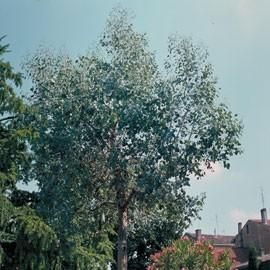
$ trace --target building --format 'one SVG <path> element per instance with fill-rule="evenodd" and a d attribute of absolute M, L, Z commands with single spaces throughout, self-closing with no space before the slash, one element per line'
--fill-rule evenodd
<path fill-rule="evenodd" d="M 234 246 L 233 239 L 234 241 L 235 236 L 223 235 L 218 235 L 202 234 L 202 230 L 198 229 L 194 232 L 196 233 L 186 233 L 185 236 L 192 240 L 197 241 L 205 241 L 209 242 L 213 245 L 217 246 L 222 245 L 230 246 Z"/>
<path fill-rule="evenodd" d="M 235 236 L 227 235 L 218 235 L 202 234 L 202 231 L 199 229 L 192 233 L 186 233 L 185 236 L 192 240 L 197 241 L 206 241 L 212 244 L 213 245 L 215 254 L 219 254 L 225 250 L 227 250 L 229 253 L 233 261 L 233 268 L 231 269 L 237 269 L 235 268 L 239 265 L 244 265 L 248 260 L 249 249 L 248 248 L 236 247 L 234 242 Z"/>
<path fill-rule="evenodd" d="M 241 270 L 248 269 L 248 262 L 249 252 L 250 248 L 255 248 L 259 255 L 258 259 L 260 263 L 262 269 L 266 269 L 265 267 L 270 265 L 270 220 L 267 219 L 267 211 L 264 207 L 261 211 L 261 219 L 251 219 L 246 222 L 244 226 L 242 226 L 242 223 L 238 223 L 238 232 L 236 236 L 224 235 L 216 235 L 202 234 L 202 231 L 199 229 L 194 232 L 196 233 L 186 233 L 185 236 L 195 241 L 206 241 L 210 242 L 213 246 L 216 253 L 220 252 L 226 249 L 230 254 L 233 261 L 232 269 L 237 270 L 237 269 Z"/>
<path fill-rule="evenodd" d="M 258 251 L 260 255 L 269 254 L 270 254 L 270 220 L 267 219 L 267 212 L 265 208 L 261 210 L 261 218 L 260 220 L 256 219 L 252 219 L 247 221 L 245 225 L 242 228 L 242 223 L 238 223 L 238 233 L 235 237 L 233 241 L 234 245 L 238 247 L 255 247 L 257 251 Z"/>

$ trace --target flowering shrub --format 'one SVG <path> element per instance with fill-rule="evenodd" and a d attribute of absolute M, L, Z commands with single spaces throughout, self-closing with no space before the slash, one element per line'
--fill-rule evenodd
<path fill-rule="evenodd" d="M 213 247 L 209 242 L 195 242 L 185 237 L 175 241 L 171 246 L 167 247 L 151 256 L 152 263 L 146 270 L 179 270 L 183 269 L 192 270 L 229 270 L 231 266 L 232 262 L 229 255 L 228 251 L 223 251 L 216 254 Z"/>

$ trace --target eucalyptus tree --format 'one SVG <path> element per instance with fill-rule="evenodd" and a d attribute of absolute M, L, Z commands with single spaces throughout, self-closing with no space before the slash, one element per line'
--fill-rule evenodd
<path fill-rule="evenodd" d="M 219 102 L 216 80 L 206 51 L 195 45 L 190 40 L 173 37 L 169 39 L 168 54 L 162 72 L 155 60 L 155 56 L 149 49 L 146 37 L 134 30 L 125 10 L 118 10 L 109 17 L 104 32 L 101 36 L 97 50 L 89 55 L 80 57 L 74 61 L 66 55 L 55 55 L 47 51 L 40 51 L 25 65 L 33 82 L 32 108 L 36 112 L 30 117 L 39 132 L 39 139 L 33 142 L 32 148 L 35 154 L 35 160 L 33 172 L 39 183 L 41 203 L 40 211 L 51 225 L 60 233 L 71 234 L 86 245 L 96 249 L 111 230 L 110 224 L 116 224 L 118 241 L 117 250 L 117 270 L 127 269 L 128 264 L 127 251 L 128 226 L 138 215 L 169 208 L 175 221 L 180 220 L 176 230 L 181 231 L 189 222 L 189 213 L 195 216 L 201 205 L 201 200 L 186 193 L 185 187 L 189 186 L 191 177 L 204 177 L 203 164 L 210 170 L 213 163 L 220 162 L 229 169 L 229 158 L 241 152 L 239 140 L 242 129 L 241 123 L 224 104 Z"/>

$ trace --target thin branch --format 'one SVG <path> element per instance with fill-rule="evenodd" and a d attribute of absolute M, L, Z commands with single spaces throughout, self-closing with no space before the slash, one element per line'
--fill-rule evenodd
<path fill-rule="evenodd" d="M 115 206 L 116 203 L 113 201 L 105 201 L 101 203 L 96 206 L 96 207 L 88 209 L 89 211 L 93 212 L 99 209 L 103 206 L 107 205 L 111 205 Z M 83 212 L 87 206 L 88 202 L 85 203 L 80 207 L 74 210 L 78 213 Z"/>
<path fill-rule="evenodd" d="M 10 116 L 6 117 L 2 118 L 1 117 L 0 122 L 5 121 L 11 120 L 16 118 L 19 116 Z"/>

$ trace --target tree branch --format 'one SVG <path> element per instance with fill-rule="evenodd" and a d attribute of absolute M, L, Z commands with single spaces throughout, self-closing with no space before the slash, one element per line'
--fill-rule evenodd
<path fill-rule="evenodd" d="M 96 207 L 88 209 L 91 212 L 93 212 L 99 209 L 103 206 L 107 205 L 111 205 L 115 206 L 116 203 L 113 201 L 104 201 L 100 203 L 96 206 Z M 79 207 L 76 209 L 74 210 L 78 213 L 83 212 L 85 209 L 88 203 L 87 201 L 86 203 L 85 203 L 80 207 Z"/>
<path fill-rule="evenodd" d="M 5 121 L 11 120 L 17 118 L 17 116 L 10 116 L 6 117 L 2 118 L 1 117 L 0 122 Z"/>

